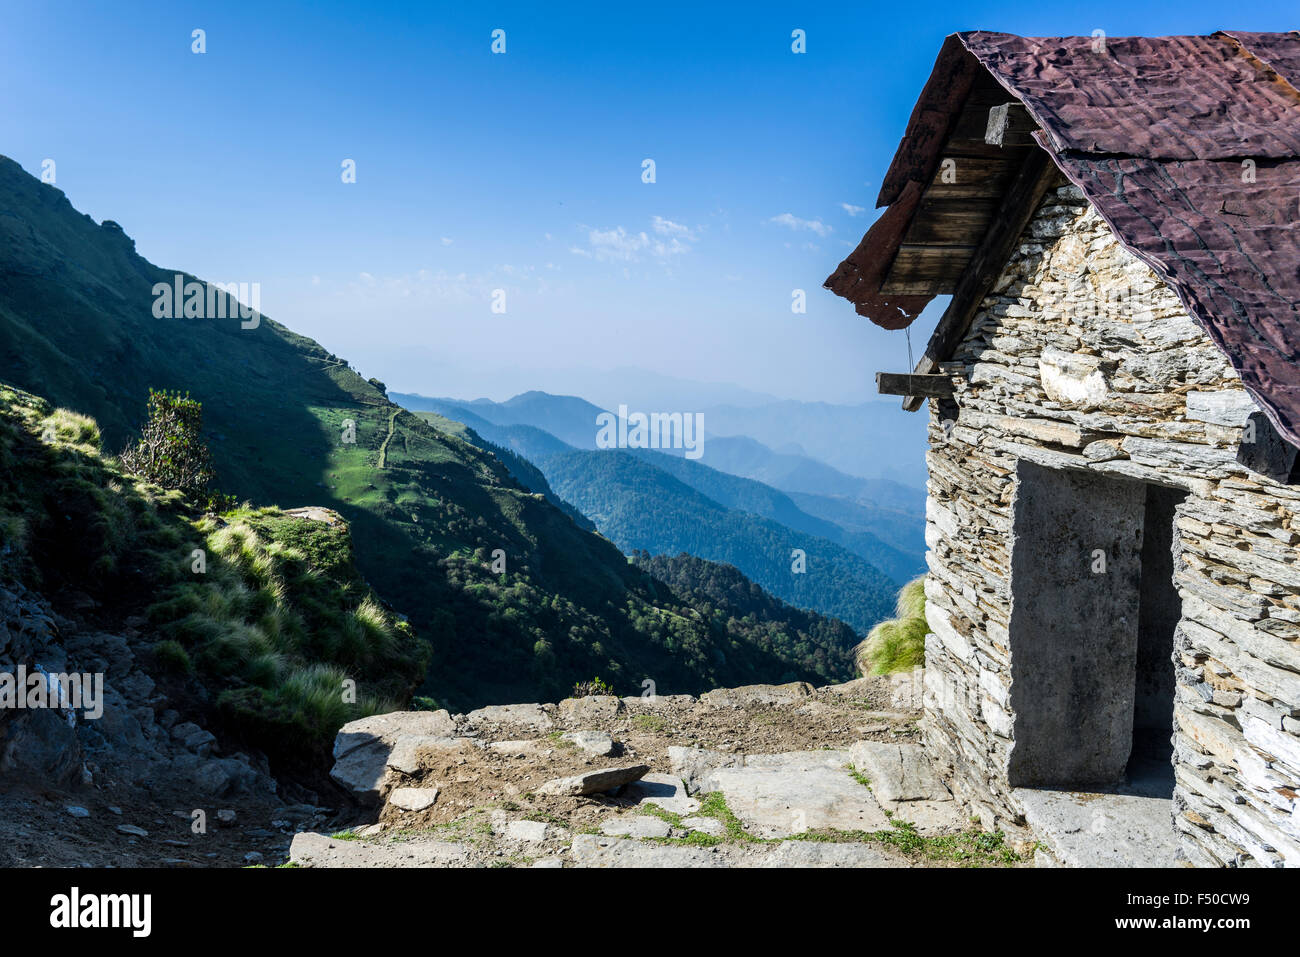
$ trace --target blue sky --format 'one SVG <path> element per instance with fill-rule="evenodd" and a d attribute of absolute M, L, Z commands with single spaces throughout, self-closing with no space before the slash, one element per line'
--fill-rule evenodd
<path fill-rule="evenodd" d="M 597 4 L 550 9 L 545 4 L 161 3 L 8 3 L 0 39 L 0 151 L 36 174 L 47 157 L 56 162 L 57 184 L 81 211 L 119 221 L 151 261 L 224 282 L 259 282 L 263 311 L 403 391 L 500 398 L 533 387 L 580 393 L 607 371 L 627 367 L 807 400 L 858 401 L 871 397 L 875 370 L 904 370 L 904 337 L 876 329 L 819 286 L 871 223 L 878 186 L 945 34 L 976 27 L 1031 35 L 1208 33 L 1216 29 L 1281 30 L 1295 27 L 1293 3 L 1188 3 L 945 3 L 810 5 Z M 807 53 L 791 53 L 791 30 L 806 30 Z M 795 288 L 807 290 L 807 314 L 790 312 Z M 493 289 L 506 290 L 506 314 L 491 312 Z M 205 30 L 207 53 L 191 53 L 193 29 Z M 491 53 L 491 32 L 505 30 L 506 53 Z M 356 161 L 357 183 L 341 182 L 343 160 Z M 656 163 L 656 183 L 641 182 L 645 158 Z M 919 351 L 929 330 L 917 326 L 912 346 Z"/>

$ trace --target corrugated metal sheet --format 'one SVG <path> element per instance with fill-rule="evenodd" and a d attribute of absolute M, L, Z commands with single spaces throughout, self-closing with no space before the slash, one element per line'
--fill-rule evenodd
<path fill-rule="evenodd" d="M 1043 129 L 1037 136 L 1067 177 L 1080 186 L 1123 243 L 1167 282 L 1240 374 L 1245 385 L 1283 435 L 1300 446 L 1300 91 L 1300 34 L 1219 33 L 1209 37 L 1109 38 L 1099 51 L 1093 38 L 1040 39 L 983 32 L 957 35 L 961 48 L 946 43 L 934 76 L 960 74 L 960 58 L 972 55 L 1026 108 Z M 938 163 L 940 146 L 927 142 L 925 156 L 900 148 L 893 167 L 903 180 L 922 179 Z M 855 254 L 859 261 L 890 261 L 897 246 L 865 242 Z M 905 187 L 895 182 L 892 195 L 905 196 Z M 855 290 L 864 296 L 872 293 L 869 283 Z M 1243 164 L 1253 162 L 1253 182 Z"/>

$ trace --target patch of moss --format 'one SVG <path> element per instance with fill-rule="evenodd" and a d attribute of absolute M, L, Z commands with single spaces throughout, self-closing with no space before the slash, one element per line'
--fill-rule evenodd
<path fill-rule="evenodd" d="M 664 731 L 667 726 L 667 722 L 662 716 L 654 714 L 637 714 L 632 717 L 631 722 L 634 728 L 643 731 L 656 733 Z"/>

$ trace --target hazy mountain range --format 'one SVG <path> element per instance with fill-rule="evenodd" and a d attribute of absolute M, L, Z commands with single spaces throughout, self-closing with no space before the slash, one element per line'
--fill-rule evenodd
<path fill-rule="evenodd" d="M 687 458 L 682 449 L 596 449 L 598 406 L 574 396 L 554 396 L 534 390 L 502 403 L 394 394 L 393 398 L 421 415 L 463 423 L 489 443 L 513 451 L 541 469 L 552 491 L 594 521 L 597 528 L 624 550 L 674 555 L 682 552 L 734 565 L 773 594 L 796 605 L 839 617 L 863 631 L 874 624 L 878 598 L 923 570 L 923 493 L 891 481 L 852 476 L 801 454 L 777 453 L 750 437 L 708 437 L 700 459 Z M 794 549 L 801 549 L 807 564 L 801 572 L 792 571 Z M 747 476 L 768 477 L 769 484 Z"/>

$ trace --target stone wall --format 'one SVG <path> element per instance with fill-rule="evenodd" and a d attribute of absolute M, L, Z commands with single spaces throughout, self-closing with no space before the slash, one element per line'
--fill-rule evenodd
<path fill-rule="evenodd" d="M 932 760 L 946 769 L 956 792 L 986 824 L 1021 816 L 1008 776 L 1017 737 L 1028 734 L 1014 712 L 1012 548 L 1020 461 L 1172 487 L 1187 492 L 1176 508 L 1175 579 L 1183 610 L 1175 635 L 1174 819 L 1186 858 L 1196 865 L 1300 866 L 1300 820 L 1296 816 L 1296 791 L 1300 783 L 1300 611 L 1300 487 L 1281 486 L 1236 464 L 1236 449 L 1253 405 L 1228 362 L 1152 271 L 1125 250 L 1076 187 L 1050 191 L 949 365 L 958 389 L 953 402 L 931 401 L 927 534 L 928 550 L 925 741 Z"/>

